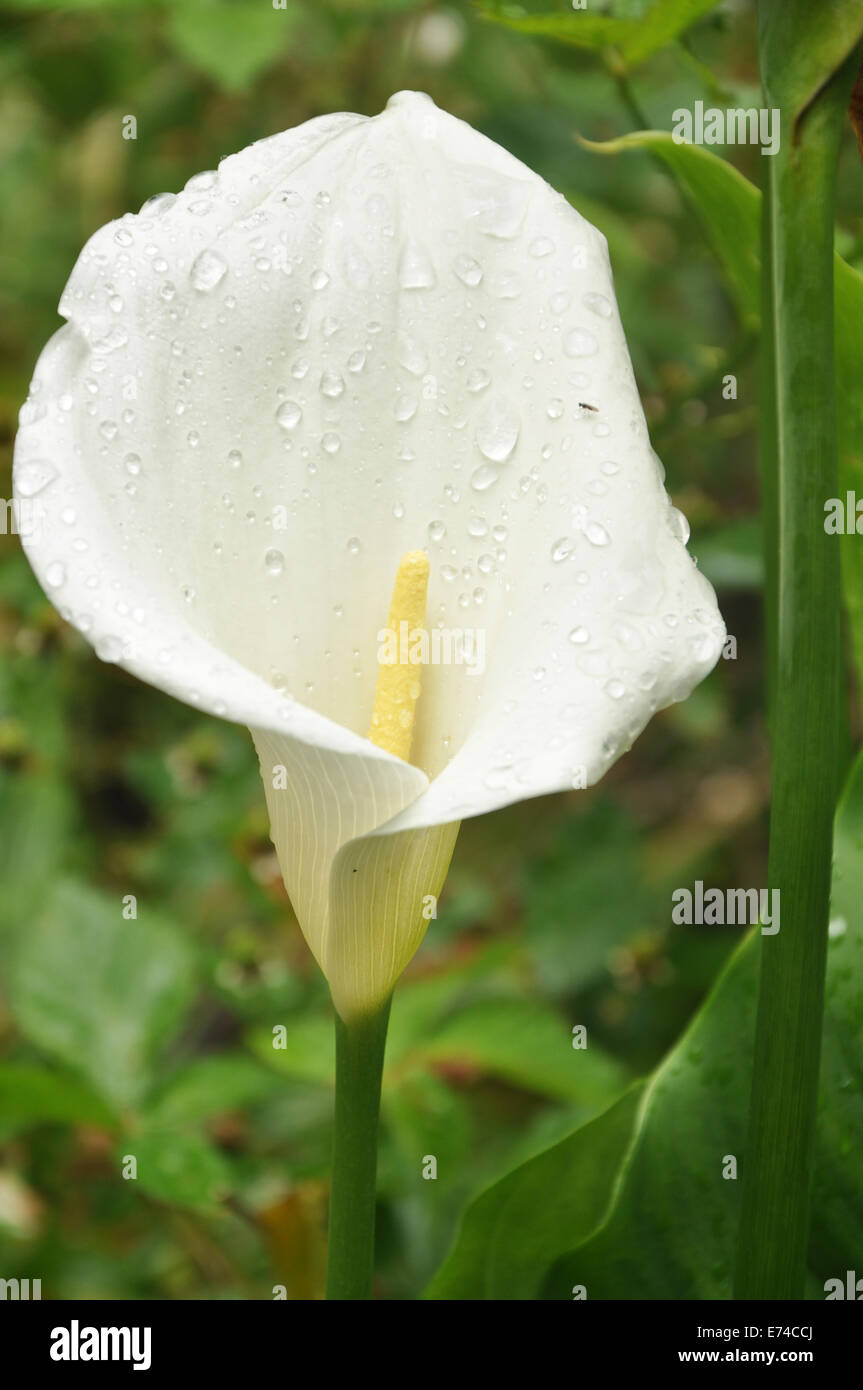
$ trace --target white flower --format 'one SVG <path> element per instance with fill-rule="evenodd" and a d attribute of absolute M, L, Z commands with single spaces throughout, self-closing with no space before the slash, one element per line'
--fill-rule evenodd
<path fill-rule="evenodd" d="M 59 306 L 67 321 L 42 352 L 16 444 L 15 496 L 41 508 L 25 548 L 49 597 L 106 659 L 202 710 L 249 725 L 257 745 L 277 851 L 293 907 L 344 1016 L 362 1013 L 382 1001 L 420 942 L 447 869 L 459 821 L 521 799 L 596 782 L 660 707 L 685 697 L 717 660 L 724 634 L 713 593 L 685 550 L 687 527 L 666 496 L 635 387 L 603 236 L 526 166 L 418 93 L 400 93 L 376 119 L 336 114 L 262 141 L 97 232 L 82 252 Z M 386 608 L 401 556 L 419 548 L 429 553 L 428 634 L 473 633 L 472 660 L 425 666 L 410 764 L 367 740 Z"/>

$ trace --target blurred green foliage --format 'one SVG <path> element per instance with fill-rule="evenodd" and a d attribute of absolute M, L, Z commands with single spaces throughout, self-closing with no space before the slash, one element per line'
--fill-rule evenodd
<path fill-rule="evenodd" d="M 599 788 L 514 807 L 463 827 L 440 915 L 396 994 L 384 1084 L 378 1264 L 381 1297 L 417 1297 L 447 1254 L 464 1205 L 490 1183 L 609 1107 L 674 1045 L 740 937 L 735 928 L 671 927 L 670 889 L 700 877 L 717 886 L 763 884 L 768 784 L 763 720 L 754 312 L 715 264 L 696 213 L 649 150 L 602 158 L 575 139 L 610 140 L 642 127 L 670 128 L 673 109 L 700 100 L 749 105 L 757 88 L 752 4 L 688 5 L 690 23 L 644 42 L 649 0 L 592 5 L 594 16 L 634 25 L 634 49 L 549 43 L 464 5 L 398 0 L 110 0 L 0 3 L 0 419 L 5 497 L 18 407 L 78 250 L 96 227 L 256 139 L 332 109 L 376 113 L 395 89 L 418 87 L 510 149 L 562 191 L 608 236 L 620 305 L 653 437 L 673 496 L 692 521 L 692 549 L 716 583 L 737 651 L 686 704 L 664 712 Z M 13 536 L 0 536 L 0 874 L 0 1275 L 42 1278 L 44 1297 L 223 1299 L 321 1296 L 332 1099 L 332 1037 L 327 991 L 301 938 L 277 871 L 254 753 L 245 730 L 211 721 L 100 663 L 43 597 Z M 840 249 L 854 267 L 863 257 L 861 180 L 850 135 L 840 171 Z M 762 157 L 746 147 L 724 152 L 757 185 Z M 573 1025 L 587 1025 L 589 1049 L 572 1050 Z M 521 6 L 575 19 L 566 4 Z M 426 1154 L 438 1158 L 437 1180 L 421 1178 Z M 722 377 L 737 376 L 737 398 L 723 398 Z M 137 139 L 121 138 L 127 115 L 137 118 Z M 596 1182 L 608 1177 L 602 1150 L 596 1149 Z M 129 1155 L 137 1157 L 137 1181 L 122 1177 Z"/>

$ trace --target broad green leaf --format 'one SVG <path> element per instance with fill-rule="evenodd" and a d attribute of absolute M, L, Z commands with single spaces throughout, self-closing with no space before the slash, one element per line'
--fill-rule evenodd
<path fill-rule="evenodd" d="M 419 1053 L 426 1062 L 465 1066 L 541 1095 L 578 1102 L 590 1106 L 601 1106 L 625 1085 L 625 1073 L 602 1049 L 589 1044 L 583 1049 L 575 1049 L 565 1019 L 537 1002 L 517 999 L 490 999 L 476 1002 L 448 1019 L 426 1041 Z"/>
<path fill-rule="evenodd" d="M 702 221 L 709 241 L 727 275 L 743 321 L 757 321 L 759 312 L 761 193 L 731 165 L 704 148 L 684 143 L 677 144 L 668 132 L 644 131 L 589 148 L 609 153 L 646 148 L 664 161 L 692 201 Z M 837 406 L 840 498 L 850 491 L 863 499 L 863 337 L 859 331 L 863 316 L 863 276 L 837 255 L 835 259 L 836 400 Z M 858 676 L 863 680 L 863 569 L 859 557 L 859 537 L 853 534 L 836 537 L 842 560 L 843 597 L 849 618 L 850 634 Z"/>
<path fill-rule="evenodd" d="M 863 0 L 820 0 L 816 5 L 810 0 L 762 0 L 758 7 L 760 46 L 767 104 L 780 108 L 788 118 L 789 132 L 818 92 L 842 64 L 863 36 Z"/>
<path fill-rule="evenodd" d="M 625 1110 L 631 1092 L 606 1113 L 484 1193 L 468 1211 L 457 1244 L 432 1286 L 433 1297 L 535 1297 L 570 1298 L 573 1285 L 585 1285 L 589 1299 L 728 1299 L 736 1228 L 738 1186 L 729 1161 L 743 1165 L 757 985 L 758 937 L 752 933 L 737 950 L 687 1032 L 639 1094 L 638 1110 Z M 863 1206 L 859 1178 L 859 1154 L 863 1140 L 863 1062 L 859 1045 L 863 1018 L 863 754 L 853 771 L 837 813 L 836 854 L 814 1198 L 813 1240 L 810 1261 L 814 1289 L 853 1265 L 863 1241 Z M 613 1197 L 602 1211 L 594 1206 L 591 1232 L 580 1229 L 567 1255 L 557 1261 L 550 1243 L 544 1264 L 541 1252 L 549 1230 L 561 1236 L 573 1223 L 573 1204 L 584 1185 L 593 1182 L 593 1148 L 603 1144 L 606 1123 L 615 1133 Z M 532 1202 L 514 1206 L 511 1195 L 529 1183 L 541 1162 L 544 1183 L 533 1188 Z M 537 1255 L 525 1274 L 525 1247 L 530 1241 Z M 629 1134 L 619 1134 L 622 1114 Z M 770 938 L 762 938 L 762 949 L 770 950 Z"/>
<path fill-rule="evenodd" d="M 570 1030 L 564 1018 L 541 1004 L 517 998 L 487 998 L 467 1002 L 453 1012 L 440 1014 L 420 1037 L 411 1030 L 399 1035 L 398 1028 L 387 1051 L 383 1083 L 384 1091 L 400 1086 L 408 1075 L 446 1065 L 493 1077 L 540 1095 L 579 1103 L 592 1108 L 600 1107 L 625 1084 L 626 1077 L 616 1062 L 597 1046 L 574 1050 Z M 285 1026 L 279 1041 L 285 1045 L 273 1048 L 273 1033 L 260 1029 L 250 1040 L 256 1053 L 284 1075 L 332 1086 L 335 1075 L 332 1018 L 323 1015 L 295 1020 Z M 397 991 L 392 1010 L 411 1011 L 410 987 L 405 987 L 401 1002 Z"/>
<path fill-rule="evenodd" d="M 116 1122 L 111 1112 L 91 1091 L 72 1076 L 27 1063 L 0 1063 L 0 1139 L 5 1140 L 14 1133 L 42 1123 L 78 1124 L 112 1127 Z"/>
<path fill-rule="evenodd" d="M 244 1053 L 224 1053 L 196 1059 L 172 1077 L 148 1104 L 146 1114 L 147 1124 L 197 1123 L 236 1109 L 242 1109 L 279 1091 L 281 1084 L 275 1074 Z"/>
<path fill-rule="evenodd" d="M 171 926 L 140 903 L 137 921 L 123 919 L 121 898 L 112 899 L 70 881 L 58 885 L 44 913 L 16 943 L 8 980 L 9 1002 L 21 1030 L 32 1042 L 84 1076 L 100 1095 L 118 1109 L 139 1107 L 151 1083 L 152 1067 L 158 1050 L 175 1031 L 195 987 L 195 955 L 189 943 Z"/>
<path fill-rule="evenodd" d="M 507 6 L 499 10 L 483 9 L 484 16 L 523 33 L 557 40 L 578 47 L 592 50 L 616 48 L 628 66 L 636 66 L 682 33 L 716 7 L 720 0 L 655 0 L 642 16 L 624 17 L 594 13 L 588 8 L 570 13 L 524 14 L 512 13 L 515 7 Z"/>
<path fill-rule="evenodd" d="M 642 1091 L 638 1085 L 621 1097 L 609 1111 L 497 1182 L 469 1208 L 455 1249 L 435 1278 L 426 1296 L 446 1300 L 508 1300 L 536 1298 L 549 1265 L 575 1243 L 586 1238 L 601 1222 L 613 1196 L 615 1177 L 628 1147 Z"/>
<path fill-rule="evenodd" d="M 184 4 L 171 7 L 168 20 L 168 32 L 174 48 L 188 61 L 230 93 L 248 90 L 255 77 L 278 58 L 294 28 L 297 12 L 293 3 L 285 10 L 272 8 L 272 4 L 251 0 L 184 0 Z"/>
<path fill-rule="evenodd" d="M 215 1210 L 231 1188 L 230 1168 L 218 1150 L 202 1136 L 194 1132 L 156 1126 L 125 1136 L 116 1148 L 115 1158 L 121 1173 L 129 1158 L 135 1158 L 137 1176 L 124 1179 L 132 1186 L 138 1186 L 150 1196 L 169 1205 L 206 1213 Z"/>
<path fill-rule="evenodd" d="M 639 930 L 650 910 L 639 864 L 641 844 L 635 819 L 607 799 L 593 803 L 583 816 L 566 821 L 540 858 L 530 861 L 524 868 L 524 943 L 544 996 L 568 997 L 592 985 L 607 971 L 610 954 Z"/>

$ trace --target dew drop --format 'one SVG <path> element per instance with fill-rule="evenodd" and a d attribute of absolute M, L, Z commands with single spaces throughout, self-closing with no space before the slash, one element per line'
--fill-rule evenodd
<path fill-rule="evenodd" d="M 501 463 L 507 460 L 513 452 L 519 437 L 520 423 L 517 413 L 506 403 L 495 399 L 489 405 L 478 422 L 475 438 L 477 446 L 482 454 L 492 462 Z"/>
<path fill-rule="evenodd" d="M 672 533 L 684 546 L 688 543 L 690 536 L 690 527 L 687 519 L 683 513 L 678 509 L 672 506 L 669 511 L 669 522 Z"/>
<path fill-rule="evenodd" d="M 440 542 L 446 537 L 446 527 L 443 521 L 439 520 L 433 520 L 427 528 L 429 539 L 434 542 Z"/>
<path fill-rule="evenodd" d="M 598 344 L 593 334 L 584 329 L 574 329 L 569 332 L 564 341 L 564 353 L 570 357 L 580 357 L 592 355 L 596 352 Z"/>
<path fill-rule="evenodd" d="M 483 279 L 483 270 L 480 264 L 471 256 L 463 254 L 456 257 L 453 266 L 455 273 L 464 284 L 471 288 L 478 286 Z"/>
<path fill-rule="evenodd" d="M 588 642 L 590 638 L 590 633 L 584 626 L 577 626 L 569 632 L 569 641 L 576 645 L 582 645 Z"/>
<path fill-rule="evenodd" d="M 46 574 L 46 582 L 50 588 L 60 588 L 66 582 L 66 570 L 64 565 L 60 562 L 53 562 L 47 567 Z"/>
<path fill-rule="evenodd" d="M 470 477 L 471 487 L 478 492 L 485 492 L 498 481 L 500 474 L 499 468 L 490 462 L 476 468 Z"/>
<path fill-rule="evenodd" d="M 267 573 L 272 576 L 277 576 L 283 573 L 285 561 L 283 553 L 276 549 L 269 549 L 264 556 L 264 566 Z"/>
<path fill-rule="evenodd" d="M 407 334 L 401 333 L 399 337 L 399 346 L 398 359 L 401 365 L 413 375 L 422 376 L 427 371 L 428 365 L 427 353 L 421 344 Z"/>
<path fill-rule="evenodd" d="M 575 544 L 571 537 L 562 537 L 555 542 L 551 549 L 551 558 L 554 563 L 561 563 L 570 557 L 574 550 Z"/>
<path fill-rule="evenodd" d="M 192 285 L 198 291 L 206 293 L 211 291 L 221 282 L 227 271 L 227 265 L 223 258 L 212 250 L 204 249 L 195 259 L 192 263 L 190 275 Z"/>
<path fill-rule="evenodd" d="M 535 258 L 543 258 L 554 252 L 555 248 L 554 242 L 549 237 L 538 237 L 531 242 L 529 248 L 530 255 Z"/>
<path fill-rule="evenodd" d="M 15 470 L 15 490 L 21 497 L 28 498 L 35 496 L 57 478 L 58 474 L 57 470 L 46 460 L 34 459 L 18 465 Z"/>
<path fill-rule="evenodd" d="M 435 275 L 433 266 L 427 253 L 420 243 L 410 239 L 404 246 L 401 255 L 399 267 L 399 281 L 402 288 L 409 289 L 431 288 L 435 283 Z"/>
<path fill-rule="evenodd" d="M 341 437 L 336 433 L 331 431 L 323 434 L 321 441 L 321 446 L 326 453 L 331 456 L 336 454 L 341 449 Z"/>
<path fill-rule="evenodd" d="M 478 393 L 484 390 L 490 384 L 490 377 L 488 373 L 481 368 L 477 368 L 470 373 L 466 381 L 467 389 L 473 393 Z"/>
<path fill-rule="evenodd" d="M 295 428 L 302 418 L 302 409 L 296 402 L 288 400 L 282 403 L 276 412 L 276 419 L 281 428 L 287 431 Z"/>
<path fill-rule="evenodd" d="M 608 545 L 610 541 L 609 535 L 605 528 L 599 523 L 595 522 L 591 522 L 586 526 L 585 535 L 590 543 L 595 546 L 600 547 Z"/>
<path fill-rule="evenodd" d="M 323 373 L 320 380 L 320 390 L 323 395 L 334 400 L 339 397 L 344 393 L 345 385 L 343 378 L 339 373 L 331 369 L 327 369 Z"/>
<path fill-rule="evenodd" d="M 606 296 L 598 293 L 586 293 L 582 298 L 582 302 L 587 309 L 599 316 L 605 318 L 611 317 L 613 310 L 612 304 Z"/>

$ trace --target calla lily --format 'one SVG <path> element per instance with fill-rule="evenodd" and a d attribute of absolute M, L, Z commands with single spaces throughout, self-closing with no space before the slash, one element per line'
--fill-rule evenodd
<path fill-rule="evenodd" d="M 258 750 L 276 851 L 298 919 L 346 1020 L 378 1009 L 419 944 L 446 873 L 460 821 L 518 800 L 596 782 L 661 707 L 685 697 L 718 659 L 724 633 L 712 589 L 686 551 L 687 524 L 670 503 L 648 435 L 617 310 L 605 238 L 525 165 L 420 94 L 399 93 L 376 119 L 336 114 L 262 141 L 97 232 L 83 250 L 59 305 L 66 322 L 42 352 L 15 446 L 15 496 L 40 510 L 24 544 L 46 594 L 107 661 L 212 714 L 248 725 Z M 410 761 L 371 740 L 381 630 L 402 556 L 420 550 L 428 556 L 427 635 L 474 633 L 473 662 L 428 658 L 412 720 Z"/>

